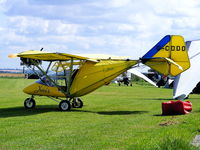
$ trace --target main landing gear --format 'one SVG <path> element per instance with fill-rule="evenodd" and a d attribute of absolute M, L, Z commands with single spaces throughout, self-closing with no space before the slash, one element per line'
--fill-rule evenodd
<path fill-rule="evenodd" d="M 83 107 L 83 103 L 81 99 L 79 98 L 73 98 L 71 104 L 70 101 L 66 100 L 62 100 L 59 104 L 59 109 L 62 111 L 68 111 L 72 108 L 70 107 L 75 108 L 82 108 Z"/>
<path fill-rule="evenodd" d="M 63 111 L 68 111 L 72 108 L 82 108 L 83 106 L 83 101 L 79 98 L 75 98 L 68 100 L 61 100 L 60 103 L 59 101 L 52 98 L 51 99 L 53 100 L 57 102 L 58 102 L 59 102 L 59 105 L 58 105 L 60 110 Z M 24 107 L 27 109 L 31 109 L 35 108 L 36 104 L 36 103 L 33 96 L 32 97 L 25 99 L 24 103 Z"/>
<path fill-rule="evenodd" d="M 62 100 L 59 104 L 59 109 L 62 111 L 69 111 L 71 108 L 70 101 L 66 100 Z"/>

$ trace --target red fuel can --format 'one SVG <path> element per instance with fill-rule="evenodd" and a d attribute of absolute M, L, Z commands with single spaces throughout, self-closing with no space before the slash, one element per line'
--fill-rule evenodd
<path fill-rule="evenodd" d="M 173 101 L 163 102 L 162 105 L 162 115 L 172 115 L 185 114 L 190 113 L 192 110 L 192 103 L 190 101 L 186 101 L 176 100 L 178 101 Z"/>

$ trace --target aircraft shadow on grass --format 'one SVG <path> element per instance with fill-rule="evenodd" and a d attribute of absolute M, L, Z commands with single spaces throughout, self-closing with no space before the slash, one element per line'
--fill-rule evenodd
<path fill-rule="evenodd" d="M 18 117 L 21 116 L 28 116 L 40 114 L 50 112 L 59 112 L 59 110 L 56 105 L 40 105 L 40 106 L 34 109 L 24 109 L 24 107 L 19 107 L 5 108 L 1 108 L 0 111 L 0 118 Z M 98 112 L 85 110 L 73 109 L 71 111 L 67 111 L 64 113 L 75 112 L 92 113 L 98 114 L 101 115 L 134 115 L 139 114 L 148 113 L 148 111 L 102 111 Z M 62 111 L 61 113 L 63 113 Z"/>
<path fill-rule="evenodd" d="M 48 112 L 54 112 L 58 111 L 57 107 L 56 109 L 54 105 L 39 105 L 41 106 L 35 109 L 26 109 L 23 107 L 19 107 L 5 108 L 1 108 L 0 111 L 0 118 L 16 117 L 21 116 L 28 116 L 33 115 L 40 114 Z"/>
<path fill-rule="evenodd" d="M 170 101 L 168 100 L 174 100 L 171 98 L 138 98 L 136 99 L 145 100 L 158 100 L 159 101 L 166 100 Z"/>
<path fill-rule="evenodd" d="M 148 111 L 103 111 L 101 112 L 97 112 L 97 114 L 106 115 L 128 115 L 139 114 L 148 113 Z"/>

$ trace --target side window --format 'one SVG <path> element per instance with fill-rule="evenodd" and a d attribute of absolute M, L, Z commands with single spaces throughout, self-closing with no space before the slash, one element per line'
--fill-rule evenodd
<path fill-rule="evenodd" d="M 42 84 L 48 86 L 54 86 L 52 82 L 50 80 L 49 82 L 49 78 L 48 80 L 44 75 L 42 78 L 36 81 L 36 83 Z"/>
<path fill-rule="evenodd" d="M 56 81 L 57 85 L 62 86 L 66 86 L 66 76 L 56 76 Z"/>

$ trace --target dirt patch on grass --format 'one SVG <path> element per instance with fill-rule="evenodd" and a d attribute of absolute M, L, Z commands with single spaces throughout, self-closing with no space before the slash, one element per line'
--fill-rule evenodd
<path fill-rule="evenodd" d="M 168 121 L 162 122 L 158 125 L 163 126 L 168 126 L 176 124 L 179 124 L 181 122 L 177 121 L 170 120 Z"/>
<path fill-rule="evenodd" d="M 185 123 L 187 122 L 182 121 L 184 122 L 182 122 L 176 119 L 178 118 L 175 117 L 171 117 L 170 120 L 164 120 L 158 125 L 161 126 L 168 126 L 178 124 Z"/>
<path fill-rule="evenodd" d="M 20 74 L 12 73 L 0 73 L 0 77 L 24 77 L 24 74 Z"/>

